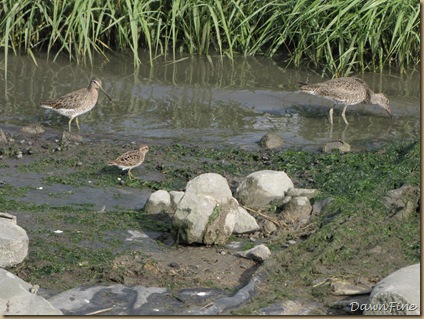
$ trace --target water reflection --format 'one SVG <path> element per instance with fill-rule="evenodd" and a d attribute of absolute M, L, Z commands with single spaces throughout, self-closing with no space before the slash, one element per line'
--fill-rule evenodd
<path fill-rule="evenodd" d="M 66 128 L 66 119 L 39 108 L 39 102 L 59 96 L 85 86 L 93 75 L 99 76 L 107 93 L 113 97 L 112 103 L 101 95 L 97 106 L 81 118 L 82 133 L 112 135 L 117 139 L 136 140 L 147 138 L 172 142 L 185 142 L 216 146 L 224 144 L 239 145 L 255 148 L 257 142 L 267 132 L 277 133 L 286 140 L 286 145 L 310 148 L 321 147 L 329 138 L 328 110 L 332 105 L 330 101 L 298 92 L 298 82 L 319 82 L 323 80 L 315 72 L 285 68 L 277 59 L 254 57 L 236 59 L 234 63 L 216 56 L 183 58 L 177 62 L 170 62 L 162 58 L 156 59 L 153 66 L 147 63 L 135 73 L 129 58 L 124 55 L 114 55 L 108 62 L 99 57 L 93 69 L 75 66 L 64 59 L 54 62 L 48 61 L 42 56 L 38 59 L 39 67 L 35 66 L 29 58 L 9 56 L 8 75 L 7 82 L 2 71 L 0 85 L 0 92 L 5 92 L 0 97 L 0 127 L 7 125 L 21 126 L 36 122 L 60 131 Z M 419 136 L 420 129 L 419 112 L 419 72 L 413 72 L 402 75 L 391 72 L 383 74 L 367 74 L 363 78 L 374 91 L 388 94 L 396 121 L 391 121 L 378 106 L 368 105 L 349 106 L 347 116 L 350 124 L 347 129 L 340 117 L 341 107 L 335 107 L 332 138 L 343 138 L 354 147 L 368 147 L 383 142 L 391 136 L 406 138 Z"/>

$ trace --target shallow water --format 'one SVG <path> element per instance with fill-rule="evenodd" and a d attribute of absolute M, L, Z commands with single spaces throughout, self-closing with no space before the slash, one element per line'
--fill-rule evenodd
<path fill-rule="evenodd" d="M 63 57 L 54 62 L 48 61 L 45 56 L 39 57 L 37 67 L 29 57 L 9 56 L 6 82 L 3 69 L 0 76 L 0 128 L 10 125 L 22 126 L 36 122 L 59 131 L 67 129 L 67 119 L 53 112 L 38 106 L 40 102 L 54 98 L 88 85 L 90 77 L 97 74 L 102 80 L 104 89 L 113 99 L 112 103 L 101 93 L 97 106 L 90 112 L 80 116 L 81 134 L 102 136 L 120 140 L 155 143 L 185 143 L 216 147 L 223 146 L 254 148 L 258 147 L 257 143 L 264 134 L 272 132 L 283 137 L 286 146 L 310 149 L 320 148 L 330 139 L 328 113 L 333 102 L 321 98 L 298 92 L 298 82 L 318 82 L 324 80 L 313 71 L 284 68 L 284 64 L 277 59 L 255 57 L 237 58 L 233 64 L 227 59 L 221 60 L 218 56 L 185 58 L 176 63 L 168 62 L 163 58 L 156 59 L 153 66 L 148 65 L 147 55 L 142 60 L 146 62 L 135 74 L 130 56 L 112 55 L 109 62 L 99 57 L 92 69 L 77 66 Z M 402 75 L 391 72 L 383 74 L 366 74 L 362 77 L 375 92 L 384 92 L 389 98 L 395 119 L 391 121 L 386 112 L 377 106 L 362 104 L 348 107 L 346 115 L 350 124 L 347 128 L 340 115 L 342 107 L 336 106 L 334 114 L 335 123 L 331 139 L 343 139 L 357 149 L 368 148 L 382 143 L 390 137 L 410 138 L 420 136 L 419 72 Z M 5 61 L 0 55 L 0 63 Z"/>

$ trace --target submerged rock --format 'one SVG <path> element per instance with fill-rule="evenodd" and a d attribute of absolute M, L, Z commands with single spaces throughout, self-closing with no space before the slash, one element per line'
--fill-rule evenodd
<path fill-rule="evenodd" d="M 260 143 L 261 146 L 268 149 L 279 148 L 284 144 L 284 140 L 279 136 L 275 134 L 271 133 L 268 133 L 262 137 L 259 143 Z"/>
<path fill-rule="evenodd" d="M 43 126 L 39 124 L 34 123 L 29 125 L 28 125 L 21 128 L 20 131 L 20 132 L 33 135 L 38 134 L 46 133 L 45 132 L 45 130 Z"/>
<path fill-rule="evenodd" d="M 334 150 L 338 150 L 342 153 L 350 152 L 351 150 L 351 146 L 347 143 L 343 141 L 339 140 L 334 140 L 336 141 L 331 141 L 326 144 L 323 149 L 323 152 L 328 153 Z"/>

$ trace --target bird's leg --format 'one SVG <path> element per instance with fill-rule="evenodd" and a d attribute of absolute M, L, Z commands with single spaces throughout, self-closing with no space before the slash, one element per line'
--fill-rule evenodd
<path fill-rule="evenodd" d="M 346 118 L 345 113 L 348 105 L 345 105 L 345 106 L 342 112 L 342 117 L 346 125 L 350 125 L 349 124 Z"/>
<path fill-rule="evenodd" d="M 333 125 L 333 107 L 332 106 L 329 112 L 330 122 L 331 125 Z"/>
<path fill-rule="evenodd" d="M 131 172 L 131 169 L 129 169 L 128 172 L 128 176 L 131 181 L 134 177 Z"/>
<path fill-rule="evenodd" d="M 78 122 L 78 117 L 76 117 L 76 122 L 78 129 L 78 131 L 80 131 L 79 120 Z"/>
<path fill-rule="evenodd" d="M 68 123 L 68 129 L 70 133 L 71 131 L 71 123 L 73 118 L 71 118 Z"/>

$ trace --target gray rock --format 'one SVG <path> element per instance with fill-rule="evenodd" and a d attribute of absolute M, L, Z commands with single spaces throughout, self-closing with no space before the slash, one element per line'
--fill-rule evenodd
<path fill-rule="evenodd" d="M 16 224 L 16 217 L 5 213 L 0 213 L 0 252 L 1 250 L 0 259 L 0 267 L 6 268 L 21 263 L 26 257 L 28 253 L 28 249 L 29 239 L 25 230 Z"/>
<path fill-rule="evenodd" d="M 321 214 L 325 209 L 334 199 L 335 198 L 326 198 L 326 199 L 319 201 L 315 201 L 312 208 L 312 211 L 311 215 L 315 216 Z"/>
<path fill-rule="evenodd" d="M 41 134 L 45 132 L 45 130 L 43 126 L 39 124 L 34 123 L 29 125 L 28 125 L 21 128 L 20 131 L 20 132 L 33 135 L 37 134 Z"/>
<path fill-rule="evenodd" d="M 340 153 L 350 152 L 351 150 L 351 146 L 347 143 L 343 141 L 339 140 L 334 140 L 336 141 L 331 141 L 326 144 L 323 149 L 324 152 L 326 153 L 330 152 L 334 150 L 339 150 Z"/>
<path fill-rule="evenodd" d="M 170 194 L 171 202 L 172 211 L 175 212 L 176 209 L 178 204 L 184 195 L 184 192 L 180 191 L 170 191 L 169 194 Z"/>
<path fill-rule="evenodd" d="M 276 224 L 269 220 L 265 219 L 263 219 L 261 223 L 262 227 L 262 232 L 263 230 L 264 235 L 270 235 L 274 233 L 274 232 L 278 230 L 278 228 Z"/>
<path fill-rule="evenodd" d="M 420 191 L 419 187 L 414 186 L 410 185 L 404 185 L 397 189 L 392 190 L 388 191 L 385 197 L 383 197 L 383 202 L 388 209 L 389 207 L 391 215 L 399 220 L 403 220 L 409 218 L 417 209 L 419 199 L 420 195 Z"/>
<path fill-rule="evenodd" d="M 286 196 L 297 197 L 306 197 L 309 199 L 311 199 L 315 197 L 320 193 L 319 190 L 315 189 L 296 188 L 291 188 L 287 191 Z"/>
<path fill-rule="evenodd" d="M 260 229 L 260 228 L 255 218 L 251 215 L 243 208 L 239 206 L 238 208 L 238 212 L 235 225 L 234 228 L 233 233 L 240 234 L 246 233 L 250 233 Z"/>
<path fill-rule="evenodd" d="M 262 137 L 260 141 L 260 145 L 263 147 L 268 149 L 279 148 L 284 144 L 284 140 L 279 136 L 275 134 L 269 133 L 268 133 Z"/>
<path fill-rule="evenodd" d="M 370 297 L 370 303 L 364 310 L 364 315 L 420 315 L 420 263 L 397 270 L 376 284 L 372 290 Z"/>
<path fill-rule="evenodd" d="M 332 290 L 335 295 L 358 295 L 369 294 L 371 291 L 372 286 L 359 285 L 354 283 L 347 280 L 342 279 L 338 278 L 335 278 L 331 280 L 331 285 L 330 285 Z"/>
<path fill-rule="evenodd" d="M 231 235 L 234 229 L 238 212 L 238 203 L 232 196 L 231 191 L 225 178 L 218 174 L 212 173 L 207 173 L 199 176 L 188 182 L 186 188 L 186 192 L 178 204 L 176 211 L 173 217 L 173 225 L 176 230 L 179 242 L 185 243 L 224 244 Z"/>
<path fill-rule="evenodd" d="M 152 193 L 147 200 L 145 205 L 144 208 L 144 212 L 147 214 L 157 214 L 163 212 L 169 213 L 173 213 L 172 210 L 171 199 L 170 195 L 167 191 L 163 190 L 159 190 L 157 191 Z"/>
<path fill-rule="evenodd" d="M 239 256 L 246 258 L 251 259 L 257 262 L 262 262 L 271 256 L 271 252 L 268 247 L 263 244 L 260 244 L 246 251 L 237 252 L 236 254 Z"/>
<path fill-rule="evenodd" d="M 293 188 L 293 183 L 286 173 L 281 171 L 264 170 L 255 172 L 249 175 L 241 182 L 236 191 L 235 194 L 236 199 L 243 205 L 253 209 L 263 209 L 273 201 L 281 201 L 283 200 L 288 189 Z"/>
<path fill-rule="evenodd" d="M 62 312 L 55 308 L 46 300 L 42 297 L 36 295 L 37 286 L 34 286 L 26 282 L 9 272 L 3 269 L 0 269 L 0 315 L 62 315 Z"/>
<path fill-rule="evenodd" d="M 312 207 L 307 197 L 293 197 L 288 203 L 283 206 L 283 210 L 281 214 L 283 221 L 287 224 L 292 225 L 295 227 L 300 227 L 308 223 L 311 217 Z"/>
<path fill-rule="evenodd" d="M 83 138 L 80 134 L 76 133 L 73 133 L 66 130 L 65 129 L 62 133 L 60 141 L 62 143 L 71 142 L 75 142 L 80 143 L 78 142 L 83 142 Z"/>

